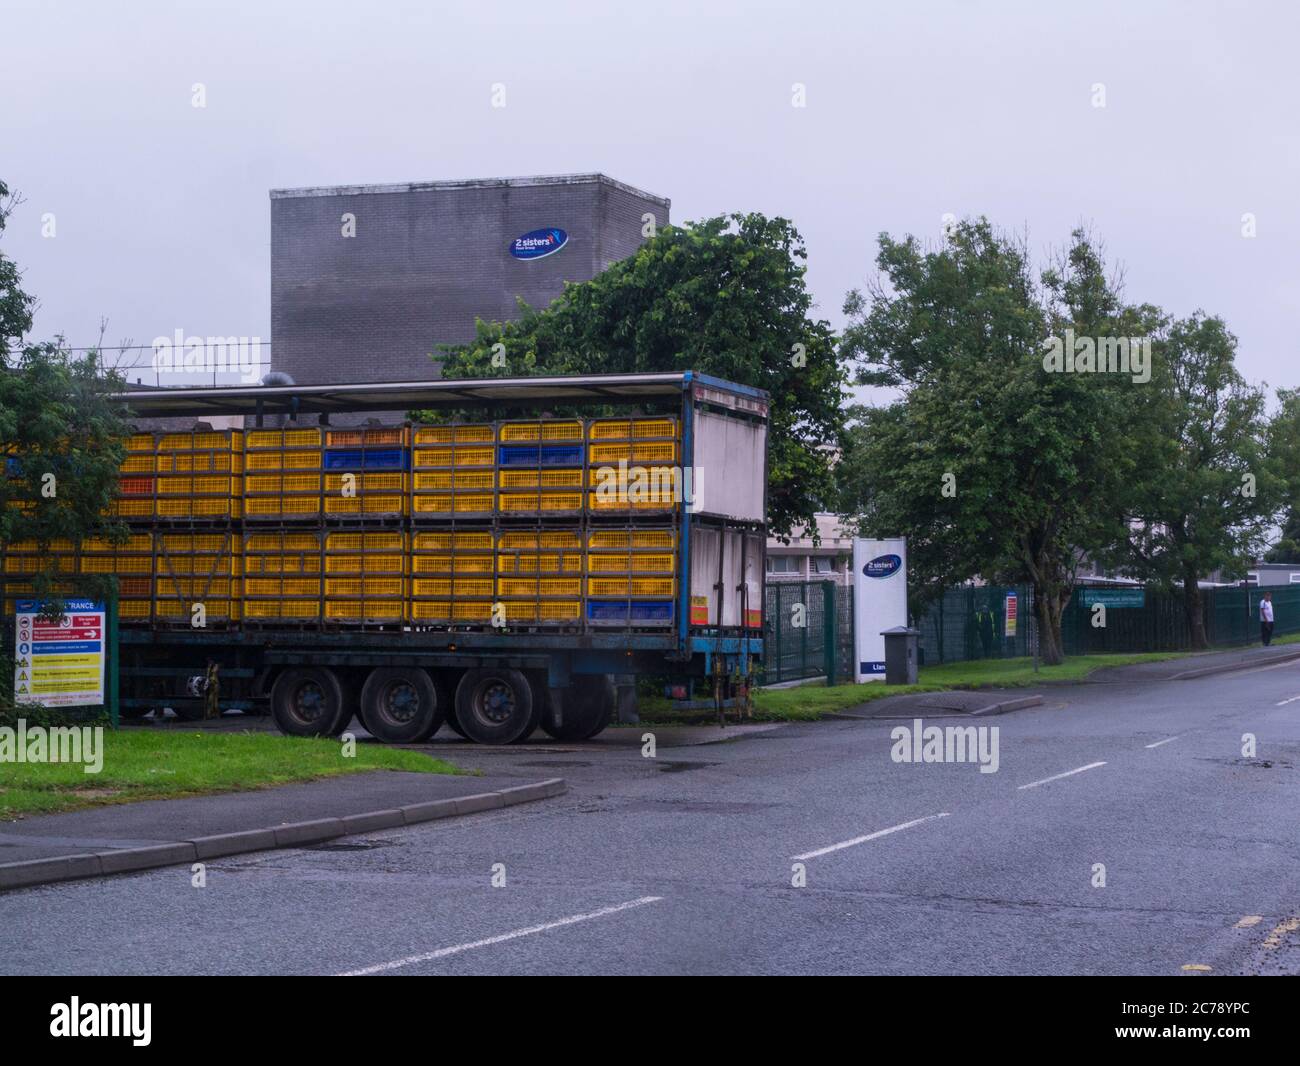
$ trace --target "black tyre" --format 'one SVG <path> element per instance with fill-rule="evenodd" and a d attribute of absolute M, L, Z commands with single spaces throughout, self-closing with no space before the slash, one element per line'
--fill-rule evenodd
<path fill-rule="evenodd" d="M 547 691 L 545 674 L 533 674 L 526 675 L 530 687 L 532 707 L 532 712 L 530 720 L 522 732 L 511 743 L 518 744 L 525 743 L 537 730 L 541 724 L 547 705 Z"/>
<path fill-rule="evenodd" d="M 612 719 L 617 700 L 616 690 L 611 675 L 580 675 L 574 674 L 568 688 L 549 691 L 550 713 L 543 716 L 541 725 L 546 733 L 557 740 L 570 741 L 589 739 L 604 730 Z"/>
<path fill-rule="evenodd" d="M 335 736 L 339 721 L 346 712 L 346 695 L 338 677 L 331 669 L 319 667 L 290 668 L 279 675 L 272 690 L 271 709 L 276 724 L 283 733 L 295 736 Z"/>
<path fill-rule="evenodd" d="M 377 668 L 369 674 L 360 693 L 361 719 L 367 730 L 379 740 L 386 743 L 418 743 L 428 739 L 442 723 L 445 713 L 445 697 L 427 672 L 417 667 Z"/>
<path fill-rule="evenodd" d="M 457 686 L 455 704 L 458 723 L 468 739 L 484 744 L 503 745 L 515 741 L 535 726 L 532 690 L 527 678 L 517 669 L 473 669 L 467 671 Z"/>

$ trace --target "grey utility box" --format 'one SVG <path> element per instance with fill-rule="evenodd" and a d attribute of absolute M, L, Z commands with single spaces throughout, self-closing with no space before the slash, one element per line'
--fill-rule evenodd
<path fill-rule="evenodd" d="M 885 650 L 885 684 L 916 684 L 918 677 L 917 667 L 919 630 L 900 626 L 883 631 Z"/>

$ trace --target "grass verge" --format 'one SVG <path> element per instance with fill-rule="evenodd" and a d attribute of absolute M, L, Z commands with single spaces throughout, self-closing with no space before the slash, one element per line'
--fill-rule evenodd
<path fill-rule="evenodd" d="M 377 769 L 438 773 L 458 773 L 453 765 L 416 752 L 375 745 L 357 745 L 355 757 L 343 757 L 341 742 L 331 739 L 300 739 L 264 733 L 157 732 L 143 729 L 103 729 L 103 759 L 100 773 L 84 773 L 83 763 L 34 763 L 0 762 L 0 818 L 11 819 L 24 815 L 59 812 L 92 806 L 255 789 Z"/>
<path fill-rule="evenodd" d="M 989 687 L 1021 687 L 1056 682 L 1078 681 L 1100 668 L 1179 658 L 1188 653 L 1171 652 L 1073 656 L 1059 666 L 1040 666 L 1036 673 L 1030 657 L 950 663 L 919 669 L 917 685 L 895 686 L 873 683 L 859 685 L 845 684 L 830 687 L 816 683 L 792 688 L 760 690 L 755 695 L 754 721 L 813 721 L 831 713 L 886 697 L 903 694 Z M 713 720 L 708 713 L 674 711 L 669 700 L 653 697 L 641 700 L 640 714 L 643 722 L 665 723 L 704 722 Z"/>

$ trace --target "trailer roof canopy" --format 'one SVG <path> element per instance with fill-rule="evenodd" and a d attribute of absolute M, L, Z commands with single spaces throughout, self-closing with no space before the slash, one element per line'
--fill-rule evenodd
<path fill-rule="evenodd" d="M 272 413 L 291 410 L 301 413 L 348 412 L 514 405 L 522 403 L 627 403 L 649 398 L 678 396 L 693 382 L 736 395 L 765 402 L 768 396 L 763 391 L 687 371 L 668 373 L 384 382 L 314 385 L 269 385 L 222 387 L 189 387 L 124 391 L 116 397 L 140 416 L 188 416 Z"/>

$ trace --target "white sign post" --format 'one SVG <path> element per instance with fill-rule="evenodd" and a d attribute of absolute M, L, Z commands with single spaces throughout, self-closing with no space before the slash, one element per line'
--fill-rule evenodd
<path fill-rule="evenodd" d="M 855 681 L 883 680 L 885 676 L 885 654 L 883 630 L 908 625 L 906 543 L 904 538 L 880 539 L 855 538 L 853 542 L 854 602 L 856 658 Z"/>
<path fill-rule="evenodd" d="M 85 600 L 67 600 L 63 617 L 53 622 L 40 616 L 42 604 L 36 601 L 19 601 L 16 612 L 16 640 L 15 695 L 18 701 L 37 703 L 48 707 L 104 704 L 105 616 L 103 604 Z"/>

